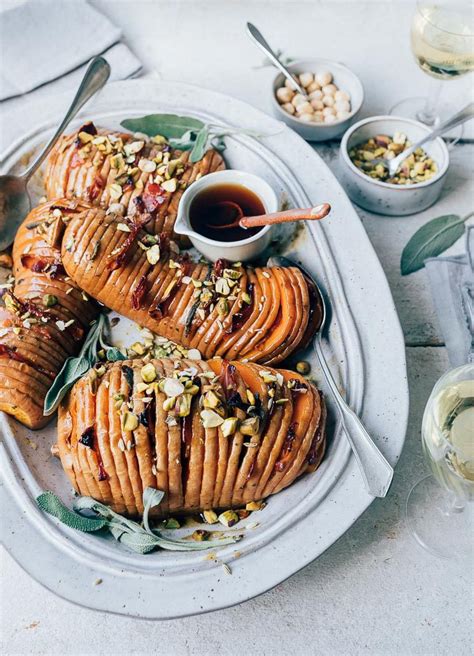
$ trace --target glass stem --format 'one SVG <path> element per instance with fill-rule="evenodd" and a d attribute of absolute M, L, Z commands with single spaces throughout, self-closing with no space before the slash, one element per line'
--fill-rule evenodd
<path fill-rule="evenodd" d="M 438 119 L 437 111 L 436 111 L 442 87 L 442 83 L 441 80 L 431 79 L 430 82 L 428 93 L 423 109 L 418 112 L 416 116 L 419 121 L 430 126 L 434 126 Z"/>
<path fill-rule="evenodd" d="M 465 505 L 464 501 L 460 498 L 453 492 L 452 492 L 449 499 L 446 504 L 446 508 L 444 510 L 444 514 L 449 515 L 460 513 L 464 511 Z"/>

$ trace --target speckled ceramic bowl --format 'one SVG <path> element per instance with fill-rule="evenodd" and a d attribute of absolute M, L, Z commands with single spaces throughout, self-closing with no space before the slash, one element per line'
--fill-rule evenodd
<path fill-rule="evenodd" d="M 361 82 L 355 73 L 342 64 L 330 60 L 322 59 L 315 59 L 299 60 L 287 66 L 288 70 L 293 73 L 299 74 L 306 71 L 314 73 L 327 70 L 333 74 L 333 81 L 339 89 L 347 91 L 351 98 L 351 112 L 348 118 L 343 119 L 330 123 L 306 123 L 291 115 L 281 108 L 280 104 L 276 98 L 275 91 L 285 83 L 285 77 L 280 73 L 273 79 L 271 90 L 271 103 L 273 114 L 285 123 L 306 140 L 316 142 L 339 138 L 351 124 L 361 109 L 364 98 L 364 90 Z"/>
<path fill-rule="evenodd" d="M 444 141 L 440 137 L 426 144 L 422 147 L 436 163 L 439 171 L 429 180 L 408 186 L 392 184 L 372 179 L 356 167 L 350 159 L 349 152 L 353 147 L 378 134 L 393 136 L 395 132 L 403 132 L 412 143 L 422 138 L 429 132 L 430 128 L 416 121 L 393 116 L 377 116 L 362 120 L 347 130 L 342 139 L 339 154 L 339 168 L 342 184 L 353 202 L 374 213 L 391 216 L 404 216 L 419 212 L 429 207 L 437 201 L 444 185 L 449 164 L 449 153 Z"/>

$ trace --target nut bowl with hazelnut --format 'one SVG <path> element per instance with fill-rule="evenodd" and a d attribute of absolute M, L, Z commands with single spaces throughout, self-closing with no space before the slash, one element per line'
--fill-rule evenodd
<path fill-rule="evenodd" d="M 426 143 L 404 162 L 395 176 L 390 179 L 380 164 L 372 166 L 372 158 L 390 159 L 391 155 L 400 153 L 411 143 L 416 143 L 432 130 L 423 124 L 413 120 L 392 116 L 374 116 L 360 121 L 349 128 L 342 138 L 339 154 L 339 173 L 344 188 L 353 202 L 374 213 L 390 216 L 404 216 L 421 211 L 429 207 L 438 200 L 445 182 L 449 163 L 449 154 L 446 144 L 440 137 Z"/>
<path fill-rule="evenodd" d="M 364 94 L 362 85 L 358 77 L 342 64 L 324 59 L 299 60 L 288 66 L 288 70 L 296 76 L 300 85 L 306 90 L 307 98 L 297 92 L 281 73 L 274 78 L 272 85 L 272 109 L 275 116 L 284 122 L 307 141 L 323 141 L 339 137 L 344 133 L 359 112 L 363 102 Z"/>

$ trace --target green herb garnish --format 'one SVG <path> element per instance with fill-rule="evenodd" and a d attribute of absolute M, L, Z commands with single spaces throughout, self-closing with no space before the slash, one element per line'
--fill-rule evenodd
<path fill-rule="evenodd" d="M 196 542 L 183 538 L 170 539 L 150 527 L 149 520 L 149 511 L 160 504 L 165 493 L 149 486 L 144 490 L 143 497 L 144 512 L 143 517 L 143 525 L 124 517 L 105 505 L 89 497 L 79 497 L 75 502 L 73 511 L 67 508 L 53 492 L 49 491 L 40 494 L 36 499 L 38 506 L 44 511 L 50 514 L 69 527 L 84 532 L 95 532 L 106 528 L 115 539 L 134 551 L 144 555 L 158 548 L 174 551 L 194 551 L 215 548 L 237 542 L 242 536 L 238 535 L 226 536 L 213 541 Z M 80 514 L 85 511 L 91 511 L 96 515 L 91 517 Z"/>
<path fill-rule="evenodd" d="M 121 126 L 128 130 L 145 134 L 150 137 L 163 136 L 173 148 L 181 150 L 191 150 L 190 161 L 194 163 L 202 159 L 206 151 L 212 147 L 220 151 L 225 149 L 224 137 L 236 134 L 244 134 L 258 138 L 271 135 L 264 135 L 248 129 L 207 124 L 197 119 L 169 114 L 153 114 L 138 118 L 126 119 L 121 122 Z"/>
<path fill-rule="evenodd" d="M 104 349 L 107 360 L 112 361 L 122 360 L 126 359 L 119 349 L 110 346 L 105 340 L 105 335 L 109 329 L 108 320 L 106 314 L 101 314 L 92 326 L 77 357 L 69 357 L 64 363 L 60 371 L 56 377 L 45 398 L 43 411 L 45 416 L 51 415 L 57 408 L 59 404 L 74 383 L 82 377 L 99 359 L 98 350 Z"/>
<path fill-rule="evenodd" d="M 451 214 L 438 217 L 428 222 L 415 232 L 403 250 L 401 260 L 401 275 L 407 275 L 424 267 L 425 260 L 431 257 L 436 257 L 446 250 L 458 240 L 464 232 L 464 224 L 474 213 L 474 212 L 462 217 L 458 215 Z"/>

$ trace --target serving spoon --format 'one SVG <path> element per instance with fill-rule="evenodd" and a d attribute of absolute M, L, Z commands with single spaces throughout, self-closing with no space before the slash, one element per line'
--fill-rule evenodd
<path fill-rule="evenodd" d="M 207 227 L 217 230 L 222 230 L 240 228 L 247 229 L 288 222 L 292 222 L 306 220 L 320 220 L 329 214 L 331 207 L 328 203 L 321 204 L 312 208 L 300 209 L 293 209 L 261 215 L 251 216 L 244 216 L 242 209 L 238 204 L 232 201 L 222 201 L 215 204 L 214 208 L 221 208 L 222 212 L 233 212 L 235 217 L 231 222 L 223 223 L 207 223 Z"/>
<path fill-rule="evenodd" d="M 254 42 L 264 53 L 270 60 L 292 84 L 295 90 L 302 95 L 308 100 L 308 95 L 305 89 L 300 85 L 292 74 L 284 65 L 272 49 L 259 30 L 251 22 L 247 22 L 247 33 Z"/>
<path fill-rule="evenodd" d="M 70 122 L 89 99 L 104 86 L 110 75 L 110 64 L 102 57 L 94 57 L 90 62 L 75 97 L 64 118 L 53 136 L 41 152 L 21 175 L 0 175 L 0 250 L 7 248 L 13 241 L 18 228 L 31 209 L 31 202 L 27 188 L 28 182 L 47 156 Z"/>
<path fill-rule="evenodd" d="M 389 489 L 394 473 L 393 469 L 373 441 L 359 418 L 349 406 L 340 393 L 326 360 L 322 346 L 322 336 L 327 318 L 327 306 L 320 288 L 311 276 L 303 270 L 303 272 L 313 284 L 319 298 L 321 313 L 321 317 L 314 341 L 315 349 L 323 372 L 332 393 L 338 409 L 343 428 L 359 466 L 367 490 L 373 497 L 385 497 Z M 273 256 L 267 262 L 267 266 L 299 266 L 287 258 L 280 256 Z"/>
<path fill-rule="evenodd" d="M 375 158 L 369 162 L 372 165 L 382 164 L 388 171 L 389 176 L 393 177 L 396 173 L 405 159 L 426 143 L 431 141 L 455 127 L 474 117 L 474 103 L 469 103 L 460 111 L 439 125 L 420 140 L 403 151 L 397 156 L 392 159 L 380 158 Z"/>

